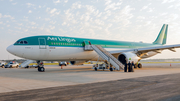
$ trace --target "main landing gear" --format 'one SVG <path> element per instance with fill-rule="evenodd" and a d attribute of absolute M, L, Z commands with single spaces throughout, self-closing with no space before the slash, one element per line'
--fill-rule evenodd
<path fill-rule="evenodd" d="M 142 64 L 140 62 L 138 65 L 138 68 L 142 68 Z"/>
<path fill-rule="evenodd" d="M 140 63 L 136 64 L 135 63 L 134 68 L 142 68 L 142 64 Z"/>
<path fill-rule="evenodd" d="M 37 68 L 38 66 L 38 71 L 41 72 L 45 72 L 45 70 L 44 66 L 43 61 L 37 61 L 37 66 L 38 64 Z"/>

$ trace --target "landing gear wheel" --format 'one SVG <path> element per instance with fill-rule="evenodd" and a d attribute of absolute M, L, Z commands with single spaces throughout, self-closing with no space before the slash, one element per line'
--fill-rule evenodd
<path fill-rule="evenodd" d="M 38 67 L 38 71 L 40 72 L 44 72 L 45 70 L 45 68 L 43 67 Z"/>
<path fill-rule="evenodd" d="M 17 64 L 16 68 L 20 67 L 18 66 Z"/>
<path fill-rule="evenodd" d="M 44 72 L 45 70 L 45 68 L 43 67 L 41 67 L 41 72 Z"/>
<path fill-rule="evenodd" d="M 38 71 L 40 72 L 40 68 L 42 67 L 38 67 Z"/>
<path fill-rule="evenodd" d="M 140 62 L 138 65 L 138 68 L 142 68 L 142 64 Z"/>
<path fill-rule="evenodd" d="M 97 70 L 96 66 L 95 68 L 94 68 L 96 72 Z"/>
<path fill-rule="evenodd" d="M 113 71 L 113 68 L 110 68 L 110 71 Z"/>
<path fill-rule="evenodd" d="M 45 70 L 44 66 L 42 61 L 37 61 L 38 69 L 39 72 L 44 72 Z"/>
<path fill-rule="evenodd" d="M 135 63 L 134 68 L 137 68 L 138 66 L 138 64 L 136 64 Z"/>
<path fill-rule="evenodd" d="M 26 68 L 29 68 L 29 66 L 26 66 Z"/>

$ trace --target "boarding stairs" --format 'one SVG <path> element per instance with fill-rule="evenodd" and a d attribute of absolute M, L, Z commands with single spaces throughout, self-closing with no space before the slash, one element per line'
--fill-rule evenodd
<path fill-rule="evenodd" d="M 106 60 L 112 64 L 115 68 L 115 70 L 123 70 L 124 69 L 124 65 L 112 55 L 106 50 L 103 48 L 101 47 L 103 46 L 97 45 L 90 45 L 91 47 L 91 51 L 93 49 L 102 59 Z"/>
<path fill-rule="evenodd" d="M 35 62 L 32 60 L 26 60 L 26 61 L 22 63 L 19 67 L 27 67 L 29 64 Z"/>

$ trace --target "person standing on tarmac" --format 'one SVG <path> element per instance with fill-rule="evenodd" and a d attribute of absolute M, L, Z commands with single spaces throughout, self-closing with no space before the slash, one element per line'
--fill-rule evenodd
<path fill-rule="evenodd" d="M 132 60 L 131 68 L 131 72 L 134 72 L 134 66 L 135 66 L 133 61 Z"/>
<path fill-rule="evenodd" d="M 105 62 L 105 68 L 102 69 L 107 69 L 108 65 L 108 62 L 105 60 L 104 64 Z"/>
<path fill-rule="evenodd" d="M 131 72 L 131 64 L 129 60 L 128 67 L 128 72 Z"/>
<path fill-rule="evenodd" d="M 110 65 L 110 69 L 109 67 L 110 71 L 113 71 L 113 68 L 111 63 Z"/>
<path fill-rule="evenodd" d="M 124 72 L 127 72 L 127 65 L 128 65 L 126 61 L 125 63 Z"/>

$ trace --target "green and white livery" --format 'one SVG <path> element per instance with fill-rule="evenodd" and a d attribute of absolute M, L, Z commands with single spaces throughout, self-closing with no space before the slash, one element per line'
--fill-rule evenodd
<path fill-rule="evenodd" d="M 85 45 L 100 45 L 109 52 L 122 63 L 124 64 L 126 62 L 130 60 L 135 62 L 136 63 L 140 61 L 141 59 L 150 57 L 155 55 L 165 49 L 168 49 L 172 51 L 176 51 L 174 49 L 180 47 L 180 44 L 174 45 L 163 45 L 167 43 L 166 42 L 167 37 L 168 25 L 164 24 L 156 40 L 152 43 L 132 42 L 119 41 L 109 40 L 92 39 L 84 38 L 69 37 L 59 36 L 53 36 L 49 35 L 43 36 L 33 36 L 20 39 L 12 45 L 10 45 L 7 49 L 8 52 L 19 57 L 28 59 L 32 60 L 51 61 L 68 61 L 81 62 L 97 60 L 99 56 L 98 55 L 95 51 L 85 51 L 84 49 Z"/>

